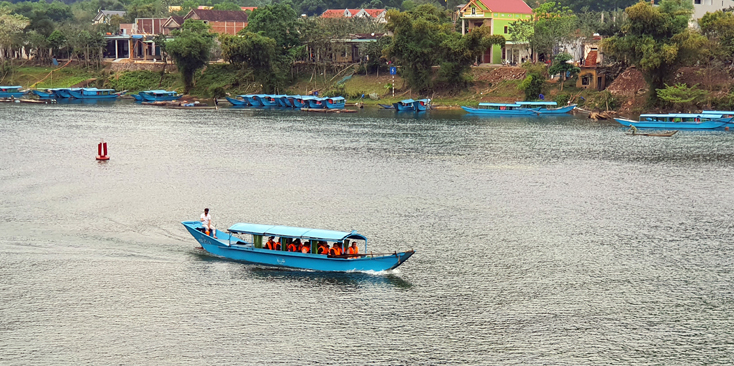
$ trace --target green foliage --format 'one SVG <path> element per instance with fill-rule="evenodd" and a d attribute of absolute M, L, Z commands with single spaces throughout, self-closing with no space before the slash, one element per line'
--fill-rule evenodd
<path fill-rule="evenodd" d="M 543 93 L 543 89 L 545 85 L 546 75 L 547 77 L 545 66 L 541 64 L 525 63 L 522 67 L 526 69 L 526 78 L 518 85 L 517 89 L 524 91 L 526 100 L 530 101 L 539 99 L 539 95 Z"/>
<path fill-rule="evenodd" d="M 559 93 L 554 99 L 554 100 L 559 106 L 566 105 L 570 99 L 570 95 L 565 93 Z"/>
<path fill-rule="evenodd" d="M 184 93 L 188 93 L 193 85 L 194 73 L 208 64 L 210 54 L 210 50 L 213 44 L 215 35 L 209 32 L 209 26 L 201 21 L 189 19 L 185 21 L 180 30 L 174 32 L 174 39 L 166 42 L 165 45 L 169 55 L 173 58 L 181 74 L 184 84 Z"/>
<path fill-rule="evenodd" d="M 159 73 L 151 71 L 130 71 L 121 73 L 112 78 L 109 79 L 108 84 L 111 88 L 118 90 L 127 90 L 131 92 L 136 92 L 146 90 L 156 89 L 159 87 L 160 77 Z M 167 76 L 165 84 L 168 87 L 172 86 L 174 82 L 174 77 L 170 76 Z"/>
<path fill-rule="evenodd" d="M 514 42 L 526 43 L 539 54 L 543 53 L 547 55 L 552 55 L 553 49 L 564 43 L 567 43 L 572 37 L 574 32 L 577 28 L 577 21 L 575 16 L 569 8 L 554 2 L 546 2 L 533 10 L 533 18 L 514 22 L 510 25 L 510 36 Z"/>
<path fill-rule="evenodd" d="M 698 104 L 696 103 L 706 96 L 706 91 L 698 89 L 698 84 L 691 87 L 681 83 L 671 86 L 665 85 L 665 88 L 655 90 L 659 99 L 674 106 L 688 106 Z"/>
<path fill-rule="evenodd" d="M 281 50 L 287 50 L 300 45 L 299 32 L 298 16 L 290 3 L 279 3 L 257 8 L 253 11 L 248 20 L 248 27 L 241 32 L 262 33 L 266 36 L 275 40 L 277 47 Z"/>
<path fill-rule="evenodd" d="M 482 27 L 464 36 L 454 32 L 452 24 L 448 22 L 444 12 L 432 5 L 424 4 L 408 12 L 399 12 L 391 9 L 387 14 L 388 22 L 387 28 L 394 33 L 391 44 L 384 49 L 383 54 L 388 58 L 395 59 L 401 67 L 401 73 L 413 90 L 422 93 L 426 92 L 433 84 L 432 66 L 441 65 L 439 72 L 439 81 L 451 87 L 463 87 L 467 80 L 465 75 L 474 59 L 494 43 L 504 45 L 504 37 L 491 35 L 489 27 Z"/>
<path fill-rule="evenodd" d="M 552 75 L 560 74 L 561 84 L 561 90 L 563 90 L 563 81 L 566 80 L 566 76 L 568 73 L 572 77 L 579 73 L 581 69 L 574 65 L 567 62 L 572 59 L 571 55 L 567 53 L 561 53 L 556 55 L 554 59 L 554 63 L 547 72 Z"/>
<path fill-rule="evenodd" d="M 623 28 L 623 35 L 613 36 L 604 40 L 603 45 L 606 54 L 611 57 L 638 66 L 652 86 L 651 90 L 663 88 L 663 78 L 670 74 L 675 66 L 679 64 L 686 53 L 685 49 L 694 45 L 701 39 L 691 38 L 688 32 L 688 21 L 692 13 L 692 5 L 690 1 L 684 0 L 662 0 L 660 6 L 654 7 L 644 1 L 625 9 L 628 19 Z M 657 100 L 657 93 L 650 93 L 649 101 L 654 104 Z"/>
<path fill-rule="evenodd" d="M 260 83 L 264 92 L 270 93 L 283 88 L 285 76 L 280 73 L 277 58 L 276 50 L 278 49 L 275 40 L 264 36 L 260 33 L 245 32 L 244 34 L 237 36 L 222 36 L 222 43 L 223 57 L 233 65 L 241 69 L 248 69 L 253 70 L 251 74 L 256 82 Z"/>

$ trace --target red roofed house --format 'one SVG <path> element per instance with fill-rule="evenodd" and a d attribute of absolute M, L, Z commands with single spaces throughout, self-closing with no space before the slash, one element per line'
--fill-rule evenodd
<path fill-rule="evenodd" d="M 500 64 L 506 60 L 510 62 L 520 62 L 521 56 L 526 58 L 530 55 L 523 55 L 527 46 L 514 45 L 510 40 L 509 27 L 513 22 L 520 20 L 529 19 L 532 17 L 532 9 L 522 0 L 471 0 L 459 10 L 459 16 L 462 26 L 462 34 L 469 32 L 478 27 L 490 27 L 492 35 L 502 35 L 508 40 L 504 48 L 496 45 L 486 51 L 481 58 L 481 63 Z"/>
<path fill-rule="evenodd" d="M 385 14 L 387 9 L 328 9 L 320 16 L 323 18 L 366 18 L 371 19 L 376 22 L 382 23 L 386 23 Z"/>

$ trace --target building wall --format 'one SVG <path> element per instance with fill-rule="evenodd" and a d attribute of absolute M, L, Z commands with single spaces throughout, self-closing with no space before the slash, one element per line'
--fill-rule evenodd
<path fill-rule="evenodd" d="M 693 18 L 697 20 L 701 18 L 708 12 L 714 12 L 718 10 L 723 10 L 728 8 L 734 6 L 734 0 L 693 0 L 694 13 Z"/>
<path fill-rule="evenodd" d="M 233 21 L 217 22 L 213 21 L 208 23 L 212 28 L 212 32 L 217 33 L 222 33 L 226 34 L 235 35 L 241 30 L 247 26 L 247 22 L 231 22 Z"/>

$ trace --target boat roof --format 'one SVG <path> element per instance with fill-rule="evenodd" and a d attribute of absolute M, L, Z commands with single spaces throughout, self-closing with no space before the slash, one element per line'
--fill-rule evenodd
<path fill-rule="evenodd" d="M 231 226 L 228 230 L 234 233 L 243 233 L 256 235 L 314 239 L 329 241 L 341 241 L 350 238 L 355 239 L 366 240 L 368 239 L 355 231 L 347 232 L 318 229 L 273 225 L 269 225 L 245 223 L 238 223 Z"/>
<path fill-rule="evenodd" d="M 345 98 L 340 96 L 336 96 L 338 97 L 327 97 L 324 99 L 337 100 L 345 100 Z"/>
<path fill-rule="evenodd" d="M 143 92 L 145 93 L 162 94 L 173 94 L 177 92 L 175 91 L 157 90 L 148 90 Z"/>
<path fill-rule="evenodd" d="M 21 86 L 0 86 L 0 88 L 5 89 L 19 89 L 23 87 Z"/>
<path fill-rule="evenodd" d="M 513 103 L 479 103 L 480 106 L 499 106 L 497 107 L 506 106 L 511 106 L 516 107 L 520 105 Z"/>
<path fill-rule="evenodd" d="M 709 110 L 705 110 L 701 112 L 703 113 L 701 114 L 734 114 L 734 111 L 719 111 Z"/>
<path fill-rule="evenodd" d="M 558 106 L 557 102 L 551 101 L 516 101 L 515 104 L 522 105 L 545 106 Z"/>
<path fill-rule="evenodd" d="M 642 114 L 641 113 L 640 118 L 647 117 L 674 117 L 687 118 L 698 117 L 717 118 L 721 118 L 722 114 L 717 113 L 713 114 L 707 113 L 700 113 L 698 114 Z"/>
<path fill-rule="evenodd" d="M 407 104 L 408 103 L 412 103 L 416 101 L 412 99 L 405 99 L 407 100 L 402 100 L 399 102 Z"/>
<path fill-rule="evenodd" d="M 106 89 L 90 88 L 82 88 L 83 90 L 88 91 L 114 91 L 114 89 Z"/>

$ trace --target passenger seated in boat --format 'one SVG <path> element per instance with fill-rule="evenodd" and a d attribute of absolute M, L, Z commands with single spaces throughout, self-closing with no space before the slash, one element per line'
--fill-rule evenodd
<path fill-rule="evenodd" d="M 300 239 L 294 239 L 296 240 L 292 243 L 296 246 L 294 251 L 297 252 L 301 252 L 301 250 L 303 246 Z"/>
<path fill-rule="evenodd" d="M 327 244 L 324 242 L 322 241 L 318 243 L 317 252 L 318 254 L 322 254 L 324 255 L 328 254 L 329 250 L 329 248 Z"/>
<path fill-rule="evenodd" d="M 329 255 L 336 256 L 342 255 L 341 254 L 341 252 L 340 243 L 335 243 L 329 251 Z"/>
<path fill-rule="evenodd" d="M 298 249 L 298 243 L 297 245 L 294 241 L 287 246 L 287 251 L 290 252 L 296 252 Z"/>
<path fill-rule="evenodd" d="M 310 252 L 310 246 L 308 242 L 305 243 L 307 244 L 302 245 L 300 251 L 305 254 L 311 253 Z"/>
<path fill-rule="evenodd" d="M 272 250 L 277 250 L 276 247 L 277 243 L 274 240 L 274 236 L 270 236 L 268 241 L 267 241 L 265 245 L 265 249 Z"/>
<path fill-rule="evenodd" d="M 351 246 L 348 249 L 348 254 L 352 255 L 355 254 L 359 254 L 359 251 L 356 242 L 352 242 Z"/>

